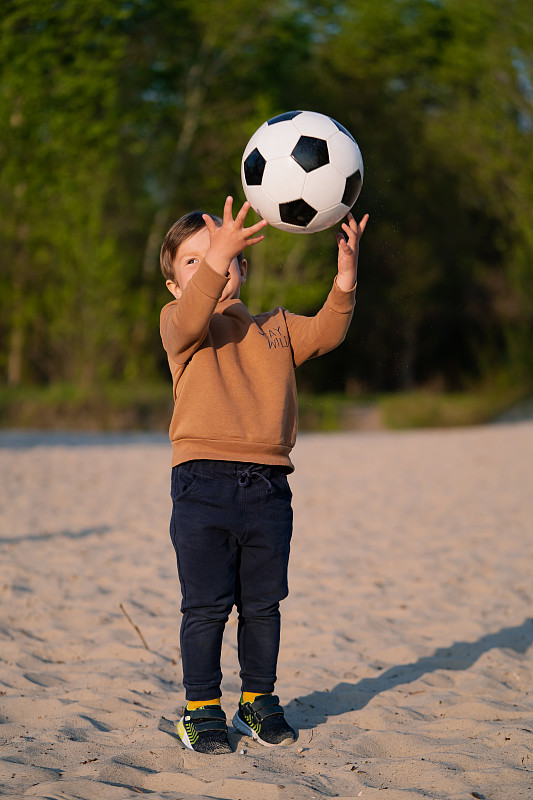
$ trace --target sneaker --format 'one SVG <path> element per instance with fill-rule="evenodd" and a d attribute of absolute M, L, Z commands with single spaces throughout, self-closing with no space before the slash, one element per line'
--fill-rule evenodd
<path fill-rule="evenodd" d="M 258 696 L 253 703 L 239 703 L 239 708 L 233 719 L 233 726 L 241 733 L 251 736 L 262 745 L 269 746 L 276 746 L 292 744 L 296 739 L 296 733 L 286 722 L 283 709 L 279 704 L 279 698 L 275 695 L 267 695 Z"/>
<path fill-rule="evenodd" d="M 177 724 L 177 732 L 180 739 L 187 748 L 204 754 L 226 754 L 232 752 L 228 739 L 225 713 L 220 706 L 206 706 L 193 710 L 187 710 Z"/>

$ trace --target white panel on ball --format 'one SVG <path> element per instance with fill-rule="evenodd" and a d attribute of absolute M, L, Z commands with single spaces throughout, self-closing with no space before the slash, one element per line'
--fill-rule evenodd
<path fill-rule="evenodd" d="M 334 167 L 330 164 L 309 173 L 307 175 L 302 196 L 304 200 L 316 209 L 328 209 L 333 206 L 337 206 L 342 199 L 345 187 L 346 181 L 345 177 Z"/>
<path fill-rule="evenodd" d="M 347 214 L 349 210 L 346 206 L 338 205 L 338 206 L 322 211 L 318 212 L 312 222 L 313 228 L 313 232 L 324 230 L 340 222 Z"/>
<path fill-rule="evenodd" d="M 262 187 L 269 195 L 279 203 L 290 201 L 302 197 L 306 174 L 296 162 L 289 156 L 268 160 L 263 174 Z"/>
<path fill-rule="evenodd" d="M 328 146 L 330 157 L 330 163 L 347 176 L 354 173 L 359 168 L 363 176 L 363 163 L 358 145 L 341 131 L 337 131 L 337 134 L 328 140 Z"/>
<path fill-rule="evenodd" d="M 261 218 L 267 219 L 270 224 L 276 226 L 280 222 L 279 203 L 272 199 L 264 190 L 262 186 L 251 186 L 247 188 L 247 198 L 252 207 Z"/>
<path fill-rule="evenodd" d="M 294 126 L 291 121 L 282 121 L 270 127 L 266 122 L 261 126 L 251 139 L 246 148 L 245 153 L 245 158 L 256 146 L 266 160 L 286 155 L 293 150 L 300 136 L 298 131 Z"/>
<path fill-rule="evenodd" d="M 307 111 L 297 116 L 292 120 L 292 124 L 299 130 L 301 134 L 326 139 L 339 131 L 332 119 L 320 113 Z"/>

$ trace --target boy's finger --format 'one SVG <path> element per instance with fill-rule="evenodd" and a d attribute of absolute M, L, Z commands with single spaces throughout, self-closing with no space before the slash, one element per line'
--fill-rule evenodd
<path fill-rule="evenodd" d="M 356 227 L 352 227 L 351 224 L 345 223 L 343 223 L 341 227 L 346 233 L 348 240 L 352 239 L 356 236 L 357 232 L 357 228 Z"/>
<path fill-rule="evenodd" d="M 250 246 L 256 244 L 260 242 L 265 238 L 263 234 L 259 236 L 249 239 L 247 239 L 246 244 L 246 246 Z"/>
<path fill-rule="evenodd" d="M 361 234 L 364 232 L 367 223 L 369 218 L 369 214 L 365 214 L 359 224 L 358 227 Z"/>
<path fill-rule="evenodd" d="M 245 201 L 243 205 L 235 217 L 235 221 L 241 224 L 243 224 L 247 214 L 251 206 L 249 202 Z"/>
<path fill-rule="evenodd" d="M 217 228 L 213 220 L 210 215 L 206 214 L 202 214 L 202 218 L 207 228 L 210 233 L 214 231 L 212 230 Z"/>
<path fill-rule="evenodd" d="M 346 218 L 343 220 L 344 224 L 351 225 L 355 224 L 355 219 L 353 213 L 349 210 L 346 214 Z"/>
<path fill-rule="evenodd" d="M 252 235 L 268 225 L 268 221 L 262 218 L 260 221 L 245 229 L 246 235 Z"/>
<path fill-rule="evenodd" d="M 229 221 L 233 221 L 232 210 L 233 200 L 233 196 L 227 196 L 224 206 L 223 217 L 223 222 Z"/>

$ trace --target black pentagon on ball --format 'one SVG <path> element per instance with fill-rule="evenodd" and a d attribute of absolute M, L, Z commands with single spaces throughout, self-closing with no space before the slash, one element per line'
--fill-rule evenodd
<path fill-rule="evenodd" d="M 346 179 L 345 188 L 341 203 L 351 208 L 355 202 L 360 192 L 362 185 L 362 177 L 359 168 L 357 171 Z"/>
<path fill-rule="evenodd" d="M 290 202 L 280 203 L 279 208 L 281 220 L 285 223 L 301 227 L 306 227 L 317 214 L 315 209 L 302 199 L 298 199 Z"/>
<path fill-rule="evenodd" d="M 244 171 L 246 183 L 250 186 L 257 185 L 261 185 L 264 171 L 267 162 L 256 147 L 246 158 L 244 164 Z"/>
<path fill-rule="evenodd" d="M 330 118 L 340 131 L 346 134 L 351 140 L 355 142 L 355 140 L 351 133 L 340 123 L 334 119 Z"/>
<path fill-rule="evenodd" d="M 310 172 L 329 163 L 329 153 L 327 143 L 324 139 L 308 136 L 301 136 L 294 148 L 291 154 L 292 158 L 307 172 Z"/>
<path fill-rule="evenodd" d="M 302 113 L 302 112 L 298 110 L 296 111 L 292 111 L 284 113 L 273 118 L 267 121 L 267 125 L 269 126 L 282 121 L 286 121 L 291 120 Z"/>

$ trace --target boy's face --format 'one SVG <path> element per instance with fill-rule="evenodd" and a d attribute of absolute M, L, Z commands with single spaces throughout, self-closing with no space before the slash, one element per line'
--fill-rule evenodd
<path fill-rule="evenodd" d="M 178 248 L 174 261 L 175 283 L 167 279 L 166 284 L 170 291 L 178 300 L 190 279 L 195 273 L 210 247 L 210 235 L 208 229 L 204 227 L 184 241 Z M 241 285 L 246 281 L 247 263 L 245 259 L 240 266 L 236 257 L 231 263 L 229 269 L 229 279 L 220 299 L 225 300 L 239 297 Z"/>

